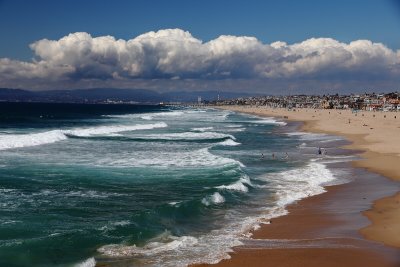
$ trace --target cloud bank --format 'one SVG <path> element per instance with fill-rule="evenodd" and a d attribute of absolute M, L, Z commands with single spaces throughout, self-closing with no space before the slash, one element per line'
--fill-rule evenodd
<path fill-rule="evenodd" d="M 359 40 L 348 43 L 343 43 L 330 38 L 312 38 L 299 43 L 289 44 L 280 41 L 265 45 L 255 37 L 222 35 L 208 42 L 204 42 L 192 36 L 189 32 L 178 29 L 167 29 L 146 33 L 129 40 L 117 39 L 111 36 L 94 37 L 84 32 L 72 33 L 58 40 L 43 39 L 30 44 L 35 56 L 30 63 L 6 58 L 0 58 L 0 87 L 47 89 L 54 88 L 76 88 L 112 86 L 119 87 L 163 89 L 161 88 L 202 89 L 223 86 L 231 90 L 244 89 L 247 85 L 257 91 L 267 91 L 276 87 L 294 89 L 315 85 L 336 89 L 368 86 L 372 84 L 384 87 L 394 86 L 399 82 L 400 66 L 400 50 L 394 51 L 380 43 L 374 43 L 368 40 Z"/>

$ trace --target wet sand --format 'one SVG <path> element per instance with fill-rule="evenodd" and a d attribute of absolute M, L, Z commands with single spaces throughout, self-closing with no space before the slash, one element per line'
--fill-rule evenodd
<path fill-rule="evenodd" d="M 216 266 L 340 266 L 400 266 L 400 193 L 399 181 L 400 177 L 400 139 L 400 118 L 389 118 L 390 112 L 385 119 L 382 113 L 365 112 L 364 116 L 360 113 L 356 116 L 350 112 L 319 110 L 307 110 L 289 111 L 282 109 L 235 107 L 230 106 L 222 108 L 264 116 L 285 117 L 289 120 L 306 122 L 303 127 L 304 131 L 329 133 L 344 136 L 353 143 L 346 147 L 366 151 L 362 154 L 363 160 L 352 162 L 354 166 L 363 168 L 353 168 L 350 176 L 355 179 L 347 184 L 328 187 L 327 193 L 302 200 L 288 207 L 289 214 L 272 220 L 272 224 L 265 224 L 253 234 L 253 240 L 235 248 L 230 260 L 224 260 Z M 388 181 L 387 177 L 394 179 Z"/>

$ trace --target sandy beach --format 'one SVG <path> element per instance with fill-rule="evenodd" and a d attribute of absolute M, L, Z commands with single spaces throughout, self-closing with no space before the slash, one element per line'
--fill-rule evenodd
<path fill-rule="evenodd" d="M 349 110 L 296 109 L 297 110 L 275 109 L 263 107 L 235 106 L 218 106 L 218 108 L 293 121 L 303 122 L 302 131 L 333 134 L 344 137 L 352 143 L 344 148 L 359 151 L 361 159 L 353 162 L 355 177 L 361 177 L 348 184 L 328 187 L 327 193 L 302 200 L 288 207 L 289 214 L 275 219 L 269 224 L 265 224 L 252 235 L 256 245 L 246 245 L 235 248 L 230 259 L 220 262 L 216 266 L 399 266 L 400 262 L 400 193 L 400 119 L 398 113 L 378 112 L 363 112 L 353 113 Z"/>

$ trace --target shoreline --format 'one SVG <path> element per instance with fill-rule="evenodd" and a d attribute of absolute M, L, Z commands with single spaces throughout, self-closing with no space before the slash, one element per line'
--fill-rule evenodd
<path fill-rule="evenodd" d="M 302 247 L 294 248 L 250 248 L 246 245 L 234 248 L 230 259 L 219 262 L 216 266 L 267 266 L 266 261 L 273 266 L 397 266 L 400 262 L 397 256 L 400 246 L 400 227 L 398 223 L 400 219 L 400 189 L 398 181 L 400 181 L 400 156 L 399 152 L 400 126 L 400 119 L 393 117 L 397 115 L 368 112 L 355 114 L 345 110 L 311 110 L 304 109 L 292 110 L 242 106 L 218 106 L 217 108 L 266 117 L 273 117 L 290 121 L 302 122 L 301 130 L 306 132 L 331 134 L 344 137 L 352 143 L 343 148 L 360 151 L 361 160 L 350 162 L 356 171 L 365 170 L 363 176 L 367 176 L 370 172 L 378 174 L 382 178 L 372 177 L 366 186 L 365 194 L 369 201 L 357 207 L 358 216 L 364 219 L 345 218 L 346 225 L 350 225 L 348 231 L 361 240 L 356 249 L 346 247 L 347 243 L 352 241 L 343 239 L 339 242 L 343 247 L 324 248 L 319 246 L 315 248 L 306 248 Z M 331 203 L 342 203 L 338 196 L 342 194 L 342 198 L 348 198 L 348 204 L 359 199 L 352 199 L 367 178 L 347 184 L 327 187 L 326 193 L 304 199 L 287 207 L 289 214 L 273 219 L 273 224 L 263 224 L 260 229 L 255 231 L 252 238 L 256 240 L 274 241 L 291 240 L 288 244 L 296 242 L 292 239 L 303 238 L 315 241 L 320 238 L 327 239 L 332 231 L 343 226 L 333 223 L 341 216 L 339 211 L 328 214 L 324 212 Z M 373 193 L 377 187 L 383 188 L 386 183 L 391 185 L 378 195 Z M 302 227 L 298 222 L 305 222 L 309 227 Z M 341 261 L 333 260 L 332 255 L 336 255 L 335 259 L 339 257 Z M 320 235 L 314 235 L 318 230 Z M 386 115 L 393 115 L 392 118 Z"/>

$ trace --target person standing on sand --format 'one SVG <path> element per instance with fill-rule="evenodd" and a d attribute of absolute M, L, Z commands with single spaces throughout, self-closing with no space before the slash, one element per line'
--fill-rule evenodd
<path fill-rule="evenodd" d="M 272 153 L 272 159 L 275 159 L 275 155 L 276 154 Z"/>
<path fill-rule="evenodd" d="M 318 149 L 318 155 L 321 155 L 322 153 L 322 151 L 320 147 Z"/>

